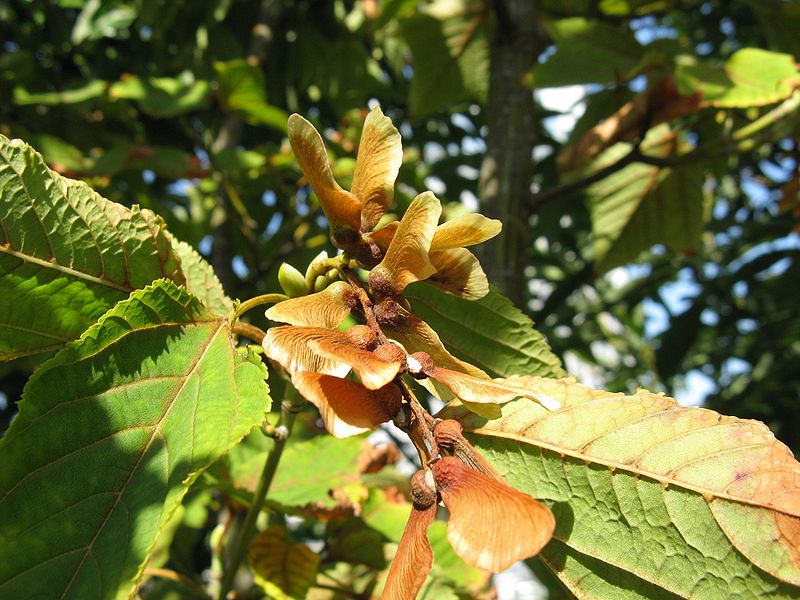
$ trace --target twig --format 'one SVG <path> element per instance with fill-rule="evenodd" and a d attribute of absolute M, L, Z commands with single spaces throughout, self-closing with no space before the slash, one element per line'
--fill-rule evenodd
<path fill-rule="evenodd" d="M 262 343 L 266 333 L 258 327 L 248 323 L 238 322 L 238 321 L 232 325 L 231 331 L 236 334 L 246 337 L 260 344 Z"/>
<path fill-rule="evenodd" d="M 287 295 L 281 294 L 273 293 L 260 295 L 242 302 L 236 309 L 233 316 L 234 320 L 236 320 L 248 311 L 258 306 L 266 304 L 275 304 L 289 299 Z"/>
<path fill-rule="evenodd" d="M 200 598 L 208 599 L 209 597 L 199 584 L 188 577 L 174 570 L 163 568 L 145 568 L 144 575 L 152 577 L 157 577 L 170 580 L 179 584 L 194 596 Z"/>
<path fill-rule="evenodd" d="M 237 538 L 234 543 L 230 561 L 226 567 L 217 600 L 224 600 L 229 592 L 246 552 L 249 543 L 254 533 L 257 518 L 264 506 L 265 500 L 296 417 L 302 408 L 302 402 L 295 399 L 287 399 L 281 403 L 281 412 L 278 424 L 275 428 L 275 442 L 267 457 L 253 500 Z"/>

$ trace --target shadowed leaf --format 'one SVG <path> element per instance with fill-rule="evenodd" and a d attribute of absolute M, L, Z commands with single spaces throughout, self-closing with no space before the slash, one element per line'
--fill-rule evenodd
<path fill-rule="evenodd" d="M 115 306 L 80 338 L 42 365 L 26 386 L 16 419 L 0 442 L 0 511 L 16 517 L 0 521 L 0 547 L 16 549 L 0 565 L 0 597 L 128 597 L 132 592 L 160 532 L 197 475 L 226 452 L 263 419 L 270 403 L 265 382 L 266 371 L 257 355 L 241 356 L 231 344 L 225 320 L 209 312 L 193 297 L 170 282 L 158 281 Z"/>

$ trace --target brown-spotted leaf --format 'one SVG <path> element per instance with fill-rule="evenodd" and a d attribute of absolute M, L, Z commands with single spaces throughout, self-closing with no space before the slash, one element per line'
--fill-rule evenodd
<path fill-rule="evenodd" d="M 458 419 L 472 435 L 471 439 L 513 486 L 554 504 L 557 527 L 554 538 L 560 542 L 545 549 L 542 558 L 570 588 L 580 581 L 579 571 L 569 567 L 591 558 L 600 579 L 619 569 L 635 574 L 645 584 L 682 597 L 749 597 L 796 597 L 800 590 L 800 466 L 791 453 L 762 423 L 725 416 L 706 409 L 681 407 L 672 398 L 644 391 L 629 396 L 590 389 L 570 379 L 538 379 L 538 389 L 564 406 L 553 413 L 524 398 L 502 405 L 500 417 L 488 420 L 470 413 L 463 407 L 446 408 L 443 415 Z M 603 597 L 596 591 L 583 589 L 587 597 Z M 528 386 L 538 378 L 527 378 Z"/>

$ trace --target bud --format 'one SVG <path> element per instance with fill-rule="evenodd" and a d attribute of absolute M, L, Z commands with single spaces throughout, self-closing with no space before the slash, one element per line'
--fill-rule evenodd
<path fill-rule="evenodd" d="M 288 263 L 284 263 L 279 267 L 278 280 L 280 285 L 285 294 L 291 298 L 307 295 L 309 291 L 306 284 L 305 277 L 298 270 Z"/>

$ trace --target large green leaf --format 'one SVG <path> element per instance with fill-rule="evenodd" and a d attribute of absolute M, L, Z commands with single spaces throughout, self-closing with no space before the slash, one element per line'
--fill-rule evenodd
<path fill-rule="evenodd" d="M 547 23 L 546 28 L 556 46 L 556 52 L 543 63 L 536 66 L 532 72 L 532 86 L 539 88 L 591 83 L 612 83 L 618 81 L 626 81 L 637 74 L 637 68 L 642 61 L 645 50 L 636 40 L 632 32 L 610 24 L 581 18 L 570 18 Z"/>
<path fill-rule="evenodd" d="M 503 406 L 501 417 L 487 421 L 461 407 L 448 407 L 443 414 L 461 420 L 473 441 L 512 485 L 549 503 L 557 520 L 554 540 L 542 551 L 541 558 L 576 595 L 583 598 L 629 597 L 634 598 L 755 598 L 759 597 L 796 598 L 800 593 L 800 466 L 787 448 L 761 423 L 723 416 L 706 409 L 680 407 L 673 399 L 641 390 L 632 396 L 592 390 L 571 380 L 540 380 L 536 389 L 562 402 L 563 408 L 552 413 L 533 402 L 518 399 Z"/>
<path fill-rule="evenodd" d="M 14 516 L 0 520 L 0 547 L 15 549 L 0 562 L 0 597 L 114 598 L 130 595 L 159 533 L 196 476 L 262 421 L 270 402 L 265 382 L 266 370 L 257 355 L 242 356 L 232 345 L 225 320 L 213 314 L 180 287 L 163 280 L 134 293 L 103 316 L 97 324 L 39 368 L 25 388 L 18 415 L 0 442 L 0 514 Z"/>
<path fill-rule="evenodd" d="M 535 330 L 533 321 L 494 288 L 484 298 L 474 301 L 462 299 L 425 284 L 416 284 L 408 287 L 405 294 L 410 301 L 413 312 L 434 328 L 447 348 L 456 356 L 484 370 L 493 377 L 507 377 L 513 375 L 536 375 L 548 377 L 557 377 L 563 375 L 560 360 L 554 355 L 542 334 Z"/>
<path fill-rule="evenodd" d="M 485 8 L 482 3 L 469 0 L 443 1 L 434 2 L 423 14 L 416 15 L 402 22 L 402 34 L 411 49 L 413 57 L 413 73 L 410 96 L 411 109 L 415 115 L 421 116 L 432 113 L 456 102 L 470 99 L 485 100 L 488 90 L 489 48 L 485 28 Z"/>
<path fill-rule="evenodd" d="M 657 244 L 663 244 L 674 251 L 691 251 L 698 247 L 704 224 L 703 168 L 699 165 L 690 163 L 671 168 L 664 168 L 638 163 L 634 163 L 590 186 L 586 192 L 592 220 L 593 248 L 597 272 L 601 273 L 635 259 L 640 252 Z M 674 140 L 666 125 L 651 131 L 643 145 L 644 151 L 651 155 L 668 156 L 674 147 Z M 604 152 L 592 165 L 592 170 L 601 168 L 616 161 L 630 150 L 630 144 L 619 143 Z"/>
<path fill-rule="evenodd" d="M 67 179 L 49 170 L 39 154 L 20 140 L 11 141 L 0 135 L 0 288 L 3 298 L 0 308 L 0 360 L 56 349 L 76 338 L 113 305 L 157 278 L 166 277 L 183 284 L 179 259 L 175 254 L 161 218 L 137 207 L 129 209 L 102 198 L 83 183 Z"/>
<path fill-rule="evenodd" d="M 703 105 L 728 108 L 741 108 L 766 105 L 788 98 L 800 84 L 800 76 L 795 59 L 792 55 L 773 52 L 757 48 L 745 48 L 736 52 L 722 65 L 703 63 L 680 65 L 676 68 L 676 80 L 680 93 L 687 95 L 698 92 L 703 94 Z"/>

